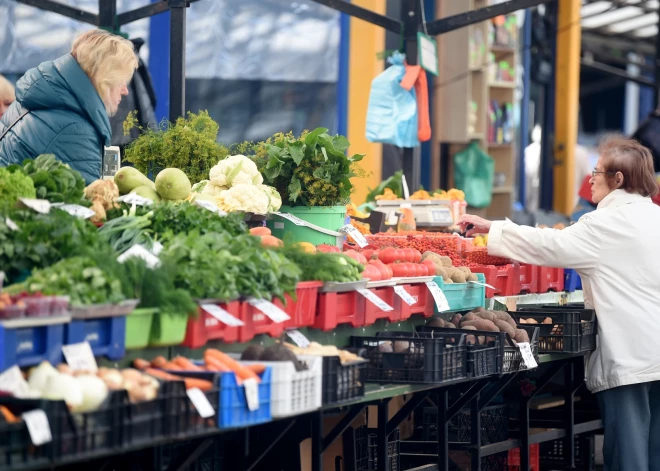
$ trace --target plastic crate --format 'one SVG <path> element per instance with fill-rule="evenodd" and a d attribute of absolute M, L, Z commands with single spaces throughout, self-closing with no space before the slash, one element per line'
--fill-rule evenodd
<path fill-rule="evenodd" d="M 323 286 L 322 282 L 315 281 L 299 282 L 296 288 L 296 301 L 292 300 L 289 295 L 285 295 L 287 302 L 284 309 L 291 318 L 283 323 L 285 329 L 308 327 L 313 326 L 315 321 L 319 288 Z"/>
<path fill-rule="evenodd" d="M 576 467 L 582 468 L 588 470 L 588 465 L 593 465 L 594 461 L 595 447 L 595 441 L 592 434 L 576 435 L 574 442 L 575 449 L 574 452 Z M 563 439 L 559 439 L 553 441 L 541 443 L 539 449 L 540 460 L 541 464 L 555 465 L 555 466 L 563 464 L 565 461 L 564 450 L 565 452 L 565 444 Z"/>
<path fill-rule="evenodd" d="M 564 268 L 539 267 L 539 293 L 545 293 L 551 291 L 560 292 L 564 290 Z"/>
<path fill-rule="evenodd" d="M 417 383 L 434 384 L 467 377 L 466 344 L 466 334 L 448 332 L 419 332 L 414 334 L 402 332 L 387 332 L 374 337 L 351 336 L 351 345 L 362 356 L 370 360 L 367 367 L 366 380 L 370 382 L 385 383 Z M 397 341 L 407 344 L 407 351 L 395 352 L 380 351 L 380 346 L 385 342 L 391 342 L 391 347 L 397 349 Z"/>
<path fill-rule="evenodd" d="M 387 471 L 400 471 L 400 433 L 398 427 L 388 436 L 388 449 L 387 456 L 389 464 Z M 378 452 L 377 433 L 370 432 L 367 437 L 367 468 L 359 468 L 366 471 L 371 470 L 386 469 L 378 467 Z"/>
<path fill-rule="evenodd" d="M 361 398 L 364 396 L 364 391 L 366 372 L 368 362 L 364 361 L 356 361 L 346 364 L 342 364 L 338 356 L 324 356 L 323 359 L 322 404 L 324 405 L 340 403 Z"/>
<path fill-rule="evenodd" d="M 182 345 L 194 349 L 202 347 L 210 340 L 221 340 L 227 343 L 232 343 L 237 341 L 239 337 L 239 327 L 231 327 L 218 320 L 199 306 L 197 318 L 189 318 L 186 333 Z M 240 319 L 241 313 L 241 303 L 238 301 L 227 303 L 219 303 L 217 305 L 238 319 Z"/>
<path fill-rule="evenodd" d="M 472 273 L 480 273 L 484 275 L 486 283 L 494 287 L 496 289 L 486 288 L 485 297 L 490 298 L 497 296 L 510 296 L 519 294 L 521 292 L 520 273 L 520 266 L 517 264 L 507 264 L 509 265 L 496 266 L 492 265 L 471 267 Z"/>
<path fill-rule="evenodd" d="M 524 264 L 520 264 L 520 292 L 528 294 L 534 294 L 539 292 L 539 267 L 534 265 Z"/>
<path fill-rule="evenodd" d="M 55 317 L 51 318 L 22 318 L 4 321 L 0 322 L 0 372 L 14 365 L 22 367 L 35 365 L 43 361 L 47 361 L 54 365 L 60 363 L 62 358 L 62 345 L 64 344 L 65 324 L 70 321 L 70 317 Z"/>
<path fill-rule="evenodd" d="M 393 287 L 384 287 L 382 288 L 373 288 L 371 291 L 390 306 L 393 307 L 393 311 L 384 311 L 368 300 L 361 295 L 359 295 L 358 302 L 358 309 L 360 310 L 360 304 L 364 303 L 364 325 L 367 326 L 374 324 L 379 319 L 385 319 L 392 323 L 400 320 L 400 312 L 395 305 L 395 298 L 398 298 Z"/>
<path fill-rule="evenodd" d="M 575 270 L 571 269 L 564 269 L 564 291 L 571 292 L 578 290 L 582 290 L 582 283 L 581 278 Z"/>
<path fill-rule="evenodd" d="M 596 346 L 596 319 L 595 310 L 570 308 L 520 308 L 517 312 L 509 312 L 520 325 L 520 319 L 534 319 L 538 323 L 533 325 L 539 328 L 539 353 L 563 352 L 568 353 L 579 353 L 594 350 Z M 542 322 L 549 317 L 552 323 L 545 324 Z"/>
<path fill-rule="evenodd" d="M 506 441 L 509 437 L 509 410 L 507 404 L 486 407 L 481 412 L 480 420 L 481 422 L 481 444 L 484 445 Z M 449 441 L 456 443 L 471 443 L 471 411 L 469 407 L 461 410 L 451 419 L 448 425 Z M 433 407 L 424 407 L 423 412 L 423 436 L 425 441 L 437 441 L 437 408 Z"/>
<path fill-rule="evenodd" d="M 361 295 L 355 291 L 339 293 L 330 292 L 324 293 L 319 293 L 318 308 L 317 316 L 313 327 L 325 331 L 331 331 L 341 324 L 349 324 L 354 327 L 359 327 L 364 326 L 364 311 L 366 299 Z"/>
<path fill-rule="evenodd" d="M 148 347 L 154 316 L 160 311 L 156 308 L 139 308 L 131 312 L 126 318 L 125 349 L 136 349 Z"/>
<path fill-rule="evenodd" d="M 443 277 L 434 277 L 434 280 L 442 290 L 446 297 L 450 308 L 447 312 L 454 311 L 464 311 L 473 309 L 477 307 L 483 307 L 485 303 L 486 286 L 469 283 L 444 283 Z M 476 273 L 479 283 L 485 283 L 485 279 L 484 275 L 480 273 Z M 439 313 L 436 308 L 434 313 Z"/>
<path fill-rule="evenodd" d="M 540 471 L 540 461 L 539 444 L 534 444 L 529 447 L 529 457 L 530 471 Z M 509 471 L 520 471 L 520 448 L 516 448 L 508 451 L 508 467 Z"/>
<path fill-rule="evenodd" d="M 435 309 L 435 302 L 427 286 L 423 283 L 418 283 L 414 284 L 401 285 L 417 302 L 411 306 L 410 306 L 402 300 L 400 296 L 396 295 L 394 301 L 394 309 L 399 312 L 400 320 L 407 320 L 413 315 L 422 315 L 425 317 L 432 317 Z"/>
<path fill-rule="evenodd" d="M 188 319 L 189 315 L 180 313 L 172 314 L 159 312 L 154 314 L 152 326 L 149 339 L 149 346 L 163 346 L 178 345 L 182 343 L 185 338 Z"/>
<path fill-rule="evenodd" d="M 152 400 L 135 403 L 131 403 L 127 394 L 122 399 L 120 407 L 121 420 L 120 441 L 122 447 L 127 447 L 150 443 L 168 436 L 170 432 L 167 421 L 168 404 L 172 396 L 180 392 L 181 383 L 172 381 L 161 381 L 156 398 Z"/>
<path fill-rule="evenodd" d="M 507 335 L 506 337 L 503 354 L 503 368 L 502 373 L 510 373 L 520 371 L 527 369 L 523 360 L 522 355 L 518 347 L 513 344 Z M 539 336 L 539 328 L 533 325 L 517 325 L 517 328 L 527 331 L 530 342 L 530 348 L 535 358 L 538 358 Z"/>
<path fill-rule="evenodd" d="M 111 360 L 120 360 L 125 355 L 126 325 L 126 316 L 116 316 L 112 317 L 108 317 L 85 319 L 73 319 L 65 328 L 65 344 L 73 344 L 87 341 L 90 345 L 94 356 L 105 356 Z"/>
<path fill-rule="evenodd" d="M 284 322 L 276 323 L 265 314 L 247 302 L 241 303 L 241 310 L 240 319 L 243 321 L 244 325 L 238 328 L 238 342 L 246 342 L 251 340 L 257 335 L 266 334 L 274 338 L 278 338 L 284 333 Z M 280 301 L 276 299 L 272 303 L 284 311 L 284 304 Z"/>

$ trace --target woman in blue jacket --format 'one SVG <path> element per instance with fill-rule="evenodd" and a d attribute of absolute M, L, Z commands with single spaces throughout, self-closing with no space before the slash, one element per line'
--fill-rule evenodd
<path fill-rule="evenodd" d="M 88 184 L 101 177 L 104 146 L 109 146 L 111 141 L 111 129 L 109 119 L 116 112 L 122 97 L 128 94 L 127 85 L 130 81 L 138 63 L 132 42 L 102 30 L 91 30 L 80 35 L 73 44 L 71 52 L 53 61 L 45 62 L 27 72 L 17 83 L 15 101 L 0 120 L 0 166 L 5 166 L 44 154 L 53 154 L 60 160 L 79 172 Z"/>

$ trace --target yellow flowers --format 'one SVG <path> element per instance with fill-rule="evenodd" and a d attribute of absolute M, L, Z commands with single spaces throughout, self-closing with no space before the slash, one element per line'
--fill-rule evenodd
<path fill-rule="evenodd" d="M 374 198 L 377 200 L 398 200 L 401 198 L 398 198 L 396 194 L 389 188 L 385 188 L 385 189 L 382 195 L 378 195 Z"/>
<path fill-rule="evenodd" d="M 354 203 L 351 203 L 346 205 L 346 207 L 347 215 L 363 219 L 369 217 L 369 214 L 361 211 L 358 208 Z"/>
<path fill-rule="evenodd" d="M 485 235 L 477 235 L 477 236 L 473 238 L 473 245 L 477 247 L 486 247 L 488 243 L 488 236 L 487 234 Z"/>

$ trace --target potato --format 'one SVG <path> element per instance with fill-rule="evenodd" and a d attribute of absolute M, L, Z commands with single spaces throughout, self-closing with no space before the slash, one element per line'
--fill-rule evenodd
<path fill-rule="evenodd" d="M 453 265 L 451 258 L 447 256 L 440 256 L 440 260 L 444 267 L 452 267 Z"/>
<path fill-rule="evenodd" d="M 547 317 L 543 320 L 542 324 L 552 324 L 553 322 L 552 318 L 548 317 Z"/>
<path fill-rule="evenodd" d="M 517 330 L 504 320 L 496 319 L 494 322 L 495 326 L 498 327 L 501 332 L 505 332 L 512 338 L 514 338 L 516 334 L 516 330 Z"/>
<path fill-rule="evenodd" d="M 474 273 L 470 273 L 467 277 L 466 280 L 468 282 L 477 282 L 479 281 L 477 277 Z"/>
<path fill-rule="evenodd" d="M 462 316 L 461 314 L 457 314 L 453 315 L 450 322 L 456 327 L 459 327 L 461 322 Z"/>
<path fill-rule="evenodd" d="M 378 346 L 378 352 L 385 353 L 392 353 L 393 351 L 392 342 L 390 341 L 384 341 L 383 343 Z"/>
<path fill-rule="evenodd" d="M 444 266 L 442 262 L 441 256 L 431 251 L 427 251 L 422 254 L 422 261 L 423 261 L 430 258 L 431 259 L 435 261 L 439 264 Z"/>
<path fill-rule="evenodd" d="M 497 319 L 497 317 L 493 312 L 489 311 L 482 311 L 478 313 L 477 314 L 478 317 L 484 319 L 491 321 L 493 321 Z"/>
<path fill-rule="evenodd" d="M 406 341 L 395 341 L 394 343 L 394 347 L 393 349 L 395 353 L 400 353 L 409 351 L 411 349 L 410 342 Z"/>
<path fill-rule="evenodd" d="M 510 314 L 504 311 L 492 311 L 495 315 L 497 319 L 502 320 L 510 324 L 512 328 L 516 329 L 516 323 L 514 319 L 512 318 Z"/>
<path fill-rule="evenodd" d="M 454 282 L 450 277 L 449 279 L 445 279 L 443 280 L 445 284 L 453 284 Z"/>
<path fill-rule="evenodd" d="M 517 329 L 516 332 L 514 340 L 517 342 L 521 342 L 521 343 L 530 341 L 527 331 L 523 329 Z"/>
<path fill-rule="evenodd" d="M 466 281 L 466 277 L 464 273 L 460 270 L 456 268 L 451 276 L 452 281 L 456 283 L 465 283 Z"/>
<path fill-rule="evenodd" d="M 444 267 L 440 265 L 436 265 L 436 269 L 435 276 L 437 276 L 442 277 L 445 281 L 450 278 L 449 277 Z"/>
<path fill-rule="evenodd" d="M 461 325 L 471 325 L 475 326 L 478 330 L 494 332 L 500 332 L 496 325 L 491 321 L 484 319 L 479 319 L 477 320 L 469 321 Z"/>
<path fill-rule="evenodd" d="M 475 313 L 482 312 L 486 311 L 486 309 L 480 306 L 475 308 L 470 312 Z"/>
<path fill-rule="evenodd" d="M 476 336 L 472 335 L 467 335 L 466 338 L 466 343 L 470 345 L 473 345 L 477 343 L 477 339 Z M 477 330 L 476 327 L 472 326 L 464 326 L 466 327 L 461 327 L 462 329 L 467 330 Z"/>
<path fill-rule="evenodd" d="M 484 345 L 486 342 L 486 337 L 484 336 L 478 336 L 478 344 L 480 345 Z"/>
<path fill-rule="evenodd" d="M 464 274 L 466 278 L 470 275 L 472 274 L 472 273 L 469 267 L 461 266 L 463 267 L 458 267 L 458 270 L 462 271 Z"/>
<path fill-rule="evenodd" d="M 520 324 L 527 324 L 527 323 L 526 319 L 520 318 L 519 323 Z"/>
<path fill-rule="evenodd" d="M 481 319 L 478 317 L 478 315 L 473 312 L 467 314 L 461 318 L 461 324 L 468 321 Z"/>
<path fill-rule="evenodd" d="M 445 324 L 445 328 L 452 329 L 456 329 L 457 327 L 457 326 L 450 322 L 448 322 Z"/>
<path fill-rule="evenodd" d="M 447 322 L 443 319 L 438 317 L 433 317 L 427 324 L 427 326 L 431 327 L 444 328 L 446 323 Z"/>
<path fill-rule="evenodd" d="M 526 323 L 529 324 L 538 324 L 538 321 L 537 320 L 532 318 L 528 318 Z"/>

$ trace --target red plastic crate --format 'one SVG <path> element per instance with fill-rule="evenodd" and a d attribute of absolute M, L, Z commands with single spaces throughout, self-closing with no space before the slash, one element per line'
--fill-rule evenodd
<path fill-rule="evenodd" d="M 539 293 L 545 293 L 551 291 L 560 292 L 564 290 L 564 269 L 562 268 L 539 267 Z"/>
<path fill-rule="evenodd" d="M 262 334 L 267 334 L 274 338 L 278 338 L 284 333 L 284 323 L 277 323 L 273 321 L 265 314 L 246 302 L 241 304 L 241 314 L 240 319 L 244 322 L 244 326 L 239 327 L 239 342 L 245 342 L 251 340 L 257 335 Z M 279 299 L 272 300 L 273 304 L 283 310 L 285 309 L 283 304 Z"/>
<path fill-rule="evenodd" d="M 386 319 L 392 322 L 400 320 L 400 312 L 395 305 L 395 297 L 398 297 L 394 291 L 393 287 L 385 287 L 381 288 L 374 288 L 370 290 L 394 309 L 391 311 L 384 311 L 379 308 L 361 295 L 359 295 L 358 304 L 358 309 L 361 310 L 360 303 L 364 303 L 364 325 L 371 325 L 378 319 Z"/>
<path fill-rule="evenodd" d="M 522 264 L 520 266 L 520 278 L 521 292 L 530 294 L 539 293 L 539 267 L 534 265 Z"/>
<path fill-rule="evenodd" d="M 226 343 L 236 342 L 239 337 L 239 327 L 230 327 L 221 322 L 200 308 L 198 308 L 198 314 L 197 318 L 189 318 L 187 326 L 186 335 L 182 345 L 191 348 L 199 348 L 204 346 L 210 340 L 222 340 Z M 238 300 L 227 304 L 222 303 L 217 305 L 222 308 L 237 318 L 241 319 L 241 304 Z"/>
<path fill-rule="evenodd" d="M 534 444 L 529 447 L 530 461 L 530 471 L 540 471 L 540 448 L 539 444 Z M 515 449 L 509 450 L 507 462 L 509 471 L 520 471 L 520 448 Z"/>
<path fill-rule="evenodd" d="M 521 292 L 520 273 L 520 265 L 516 264 L 509 264 L 502 266 L 495 266 L 491 265 L 485 266 L 475 266 L 471 268 L 471 272 L 484 274 L 487 284 L 494 287 L 495 289 L 486 287 L 486 298 L 491 298 L 495 296 L 510 296 L 519 294 Z"/>
<path fill-rule="evenodd" d="M 402 285 L 407 292 L 415 299 L 417 300 L 417 303 L 411 306 L 404 302 L 399 296 L 395 294 L 394 309 L 400 313 L 400 320 L 406 320 L 415 314 L 420 314 L 426 317 L 432 317 L 434 312 L 435 302 L 426 284 L 422 283 L 416 283 L 418 284 Z"/>
<path fill-rule="evenodd" d="M 285 312 L 292 318 L 288 321 L 284 322 L 284 328 L 289 329 L 313 326 L 315 321 L 317 307 L 318 291 L 323 284 L 322 282 L 315 281 L 299 282 L 296 289 L 296 301 L 294 301 L 286 294 L 287 303 L 285 307 Z"/>
<path fill-rule="evenodd" d="M 366 299 L 356 291 L 350 291 L 342 293 L 319 293 L 318 300 L 318 310 L 314 325 L 314 327 L 325 331 L 333 330 L 337 325 L 344 324 L 349 324 L 355 327 L 360 327 L 364 325 L 365 305 Z"/>

